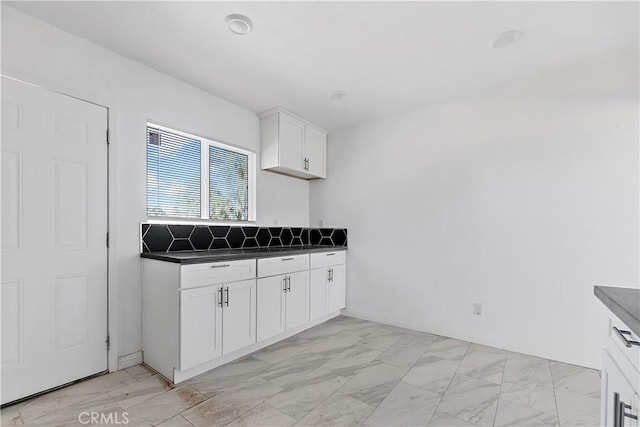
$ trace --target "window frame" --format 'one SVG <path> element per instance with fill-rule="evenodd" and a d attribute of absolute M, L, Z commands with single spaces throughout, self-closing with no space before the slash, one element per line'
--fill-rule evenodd
<path fill-rule="evenodd" d="M 202 223 L 221 224 L 244 224 L 256 222 L 256 178 L 257 172 L 256 155 L 254 151 L 212 138 L 184 131 L 148 120 L 146 123 L 145 132 L 150 128 L 169 132 L 200 141 L 200 218 L 169 216 L 149 216 L 148 211 L 148 179 L 145 188 L 146 198 L 145 196 L 147 222 L 159 222 L 166 223 L 170 221 L 179 221 L 180 223 L 191 222 L 198 224 Z M 242 154 L 247 156 L 248 187 L 247 191 L 248 205 L 247 212 L 248 216 L 247 220 L 224 220 L 210 219 L 209 214 L 210 201 L 209 196 L 209 175 L 210 171 L 209 162 L 209 146 L 211 146 Z M 145 156 L 147 148 L 145 144 Z"/>

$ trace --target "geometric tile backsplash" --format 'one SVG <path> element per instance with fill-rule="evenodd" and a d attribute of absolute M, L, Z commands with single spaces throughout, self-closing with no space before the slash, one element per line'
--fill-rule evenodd
<path fill-rule="evenodd" d="M 222 249 L 293 246 L 308 245 L 347 246 L 347 228 L 317 228 L 283 227 L 231 226 L 220 226 L 165 224 L 154 224 L 142 223 L 141 228 L 142 252 L 165 252 Z"/>

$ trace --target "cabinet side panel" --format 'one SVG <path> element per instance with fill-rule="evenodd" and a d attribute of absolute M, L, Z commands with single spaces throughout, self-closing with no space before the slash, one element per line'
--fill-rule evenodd
<path fill-rule="evenodd" d="M 179 265 L 155 260 L 143 259 L 142 307 L 142 339 L 143 359 L 145 363 L 169 379 L 173 379 L 173 369 L 177 366 L 178 350 L 178 324 L 179 314 L 178 309 Z"/>
<path fill-rule="evenodd" d="M 277 113 L 271 116 L 261 119 L 261 141 L 260 145 L 261 155 L 261 169 L 267 169 L 277 167 L 279 164 L 278 139 L 279 130 L 278 127 L 278 115 Z"/>

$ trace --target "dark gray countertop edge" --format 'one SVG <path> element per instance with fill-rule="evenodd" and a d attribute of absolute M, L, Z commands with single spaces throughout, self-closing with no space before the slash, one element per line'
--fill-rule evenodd
<path fill-rule="evenodd" d="M 625 288 L 598 286 L 594 286 L 594 295 L 621 320 L 637 335 L 640 336 L 640 289 L 630 288 Z"/>
<path fill-rule="evenodd" d="M 157 260 L 181 264 L 192 264 L 223 261 L 229 261 L 246 259 L 278 257 L 283 256 L 316 253 L 340 251 L 346 251 L 348 247 L 318 247 L 314 248 L 296 248 L 289 250 L 283 250 L 275 252 L 252 252 L 248 249 L 241 253 L 231 252 L 212 253 L 211 255 L 195 255 L 191 257 L 186 253 L 182 252 L 170 253 L 160 253 L 156 252 L 146 253 L 141 253 L 140 256 L 144 258 Z"/>

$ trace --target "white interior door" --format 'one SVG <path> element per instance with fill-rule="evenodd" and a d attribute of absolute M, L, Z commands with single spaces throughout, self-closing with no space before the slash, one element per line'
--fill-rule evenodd
<path fill-rule="evenodd" d="M 2 77 L 2 271 L 1 275 L 2 321 L 2 404 L 107 370 L 107 250 L 106 243 L 107 221 L 107 112 L 105 108 Z"/>

